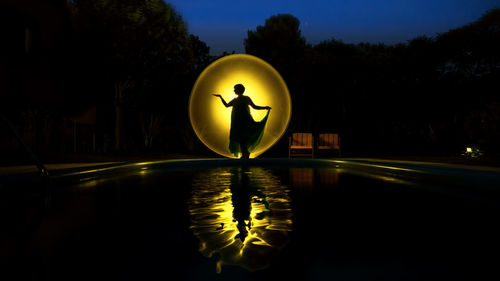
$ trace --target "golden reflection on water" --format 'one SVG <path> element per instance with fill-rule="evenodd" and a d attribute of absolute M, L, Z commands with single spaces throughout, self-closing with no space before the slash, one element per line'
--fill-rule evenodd
<path fill-rule="evenodd" d="M 191 220 L 191 229 L 200 242 L 200 252 L 207 257 L 212 257 L 215 253 L 220 257 L 216 265 L 216 271 L 220 273 L 224 264 L 240 266 L 250 271 L 263 269 L 269 266 L 272 258 L 288 243 L 288 234 L 292 229 L 292 212 L 287 187 L 283 186 L 279 179 L 269 171 L 258 167 L 228 167 L 213 169 L 196 175 L 193 180 L 192 196 L 188 203 Z"/>

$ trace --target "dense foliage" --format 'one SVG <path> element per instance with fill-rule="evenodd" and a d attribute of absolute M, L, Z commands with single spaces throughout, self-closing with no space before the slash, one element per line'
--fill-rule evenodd
<path fill-rule="evenodd" d="M 263 26 L 258 26 L 255 31 L 249 31 L 245 44 L 247 53 L 261 57 L 272 63 L 284 76 L 289 85 L 294 103 L 291 131 L 341 132 L 344 148 L 353 155 L 457 155 L 467 146 L 475 145 L 485 150 L 488 155 L 498 155 L 500 151 L 500 100 L 498 94 L 498 83 L 500 76 L 500 8 L 487 13 L 473 23 L 438 35 L 434 38 L 423 36 L 415 38 L 404 44 L 391 45 L 362 43 L 358 44 L 347 44 L 335 39 L 326 40 L 314 46 L 308 45 L 300 34 L 298 20 L 290 15 L 277 15 L 268 19 Z M 262 46 L 269 46 L 270 50 Z"/>
<path fill-rule="evenodd" d="M 13 26 L 4 35 L 6 44 L 2 45 L 2 114 L 17 127 L 20 134 L 37 153 L 64 153 L 70 151 L 89 153 L 132 152 L 143 151 L 199 153 L 204 151 L 189 125 L 187 106 L 190 90 L 197 76 L 215 57 L 209 56 L 209 47 L 196 36 L 188 33 L 187 24 L 173 7 L 161 0 L 53 0 L 40 3 L 40 12 L 33 16 L 24 5 L 2 5 L 2 24 Z M 500 156 L 500 103 L 497 84 L 500 78 L 500 9 L 493 9 L 471 24 L 431 37 L 423 36 L 395 45 L 361 43 L 348 44 L 333 38 L 314 45 L 308 44 L 301 34 L 299 20 L 292 15 L 275 15 L 268 18 L 263 25 L 249 31 L 244 42 L 246 52 L 263 58 L 280 71 L 291 90 L 293 106 L 292 122 L 288 131 L 337 132 L 341 134 L 344 155 L 460 155 L 467 145 L 477 147 L 485 152 L 485 156 Z M 13 137 L 0 137 L 3 151 L 13 151 L 19 147 Z M 269 153 L 282 157 L 288 142 L 283 141 Z M 8 131 L 2 122 L 2 132 Z"/>

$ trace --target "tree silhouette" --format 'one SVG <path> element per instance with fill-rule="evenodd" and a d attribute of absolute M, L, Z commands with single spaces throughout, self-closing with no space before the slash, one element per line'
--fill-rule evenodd
<path fill-rule="evenodd" d="M 248 30 L 247 38 L 244 41 L 245 49 L 246 53 L 257 56 L 265 60 L 280 70 L 284 70 L 289 66 L 296 64 L 303 57 L 306 46 L 306 42 L 299 29 L 300 21 L 294 16 L 287 14 L 277 14 L 266 19 L 264 26 L 257 26 L 255 31 Z"/>
<path fill-rule="evenodd" d="M 95 55 L 100 61 L 95 63 L 105 67 L 105 72 L 112 82 L 114 91 L 113 99 L 115 108 L 115 150 L 121 150 L 123 119 L 123 106 L 136 100 L 140 106 L 141 125 L 145 147 L 151 147 L 152 139 L 159 133 L 160 127 L 161 113 L 157 107 L 158 103 L 168 100 L 165 96 L 172 95 L 180 90 L 179 85 L 180 76 L 187 75 L 190 66 L 198 55 L 202 55 L 205 50 L 200 51 L 192 48 L 196 38 L 188 37 L 186 25 L 181 16 L 168 4 L 160 0 L 143 1 L 103 0 L 75 0 L 74 2 L 78 10 L 78 19 L 83 35 L 82 41 L 87 41 L 86 44 L 97 44 Z M 193 50 L 199 51 L 201 54 L 192 54 Z"/>

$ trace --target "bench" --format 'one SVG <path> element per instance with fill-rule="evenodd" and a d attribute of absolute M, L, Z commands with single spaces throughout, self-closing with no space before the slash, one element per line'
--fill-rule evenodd
<path fill-rule="evenodd" d="M 289 138 L 289 158 L 294 157 L 314 157 L 314 139 L 312 133 L 293 133 Z"/>
<path fill-rule="evenodd" d="M 340 157 L 341 156 L 340 139 L 338 134 L 336 133 L 320 133 L 317 139 L 316 151 L 318 155 L 320 154 L 324 155 L 328 154 L 335 153 Z"/>

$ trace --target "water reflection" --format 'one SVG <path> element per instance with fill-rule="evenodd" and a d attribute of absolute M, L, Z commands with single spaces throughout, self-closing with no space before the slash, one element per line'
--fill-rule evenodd
<path fill-rule="evenodd" d="M 289 171 L 289 178 L 292 189 L 298 190 L 302 189 L 309 190 L 315 188 L 335 188 L 339 183 L 339 176 L 341 171 L 338 169 L 298 168 L 291 168 Z"/>
<path fill-rule="evenodd" d="M 248 270 L 253 271 L 269 267 L 272 258 L 288 243 L 288 234 L 292 229 L 292 212 L 287 188 L 281 184 L 280 180 L 269 171 L 258 167 L 229 167 L 213 169 L 196 175 L 193 180 L 192 196 L 188 203 L 191 216 L 191 227 L 195 235 L 200 241 L 200 252 L 207 257 L 211 257 L 215 254 L 219 256 L 216 267 L 219 274 L 224 264 L 240 266 Z"/>

